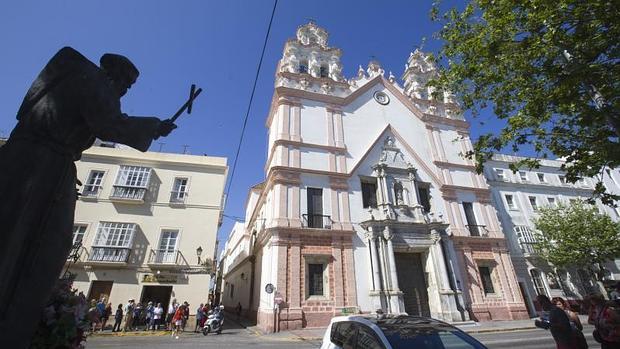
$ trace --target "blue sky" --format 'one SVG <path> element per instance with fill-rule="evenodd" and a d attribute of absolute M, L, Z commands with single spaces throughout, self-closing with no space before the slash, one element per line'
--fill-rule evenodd
<path fill-rule="evenodd" d="M 72 46 L 96 63 L 103 53 L 110 52 L 127 55 L 142 72 L 137 82 L 122 100 L 123 111 L 131 115 L 170 117 L 186 99 L 190 84 L 194 83 L 203 88 L 203 93 L 195 103 L 192 115 L 180 117 L 177 130 L 159 144 L 155 141 L 150 149 L 157 151 L 161 145 L 166 152 L 182 152 L 185 144 L 191 154 L 227 157 L 232 165 L 264 38 L 273 4 L 273 0 L 181 1 L 129 0 L 7 1 L 0 3 L 0 42 L 2 46 L 0 57 L 0 136 L 8 136 L 16 122 L 15 114 L 28 87 L 51 56 L 63 46 Z M 255 95 L 226 212 L 230 216 L 243 216 L 245 198 L 249 187 L 263 180 L 267 141 L 264 123 L 273 91 L 274 71 L 286 40 L 294 36 L 297 27 L 312 19 L 330 33 L 329 44 L 343 50 L 344 73 L 347 77 L 354 76 L 360 63 L 365 68 L 372 55 L 379 60 L 386 71 L 400 78 L 410 51 L 426 37 L 424 50 L 436 51 L 441 43 L 432 39 L 432 33 L 440 28 L 429 20 L 430 1 L 331 1 L 321 0 L 305 1 L 279 0 Z M 222 245 L 234 222 L 226 218 L 218 235 Z M 472 137 L 476 137 L 481 131 L 499 125 L 491 122 L 482 127 L 472 122 Z"/>

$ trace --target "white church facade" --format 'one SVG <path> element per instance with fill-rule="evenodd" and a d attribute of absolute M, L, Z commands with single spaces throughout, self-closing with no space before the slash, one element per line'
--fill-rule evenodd
<path fill-rule="evenodd" d="M 224 279 L 221 298 L 225 305 L 241 305 L 263 330 L 270 331 L 327 325 L 332 316 L 351 313 L 371 313 L 379 309 L 387 313 L 424 315 L 452 322 L 472 320 L 522 319 L 528 316 L 485 176 L 476 174 L 474 164 L 458 155 L 472 149 L 468 125 L 450 95 L 435 100 L 425 84 L 436 70 L 425 55 L 417 50 L 410 55 L 400 85 L 390 72 L 387 78 L 378 61 L 372 61 L 352 79 L 343 78 L 339 49 L 327 45 L 328 32 L 310 22 L 298 29 L 296 38 L 286 42 L 282 58 L 277 67 L 274 95 L 266 123 L 269 133 L 265 181 L 253 187 L 248 194 L 245 224 L 235 227 L 224 253 Z M 242 298 L 234 290 L 244 289 Z"/>

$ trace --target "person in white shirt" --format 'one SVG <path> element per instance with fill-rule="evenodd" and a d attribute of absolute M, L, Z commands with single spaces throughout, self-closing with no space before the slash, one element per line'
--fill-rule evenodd
<path fill-rule="evenodd" d="M 173 299 L 168 308 L 166 320 L 166 324 L 167 330 L 172 330 L 173 328 L 172 319 L 178 307 L 177 300 Z"/>
<path fill-rule="evenodd" d="M 161 303 L 158 303 L 156 307 L 154 308 L 153 313 L 152 324 L 151 326 L 152 330 L 156 330 L 155 329 L 159 330 L 159 325 L 160 325 L 163 313 L 164 312 Z"/>

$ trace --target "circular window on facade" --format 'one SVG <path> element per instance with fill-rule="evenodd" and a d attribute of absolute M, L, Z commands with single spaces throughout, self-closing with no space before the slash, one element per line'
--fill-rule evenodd
<path fill-rule="evenodd" d="M 373 96 L 374 96 L 374 98 L 378 103 L 382 105 L 386 105 L 388 104 L 390 100 L 387 94 L 381 91 L 376 91 Z"/>

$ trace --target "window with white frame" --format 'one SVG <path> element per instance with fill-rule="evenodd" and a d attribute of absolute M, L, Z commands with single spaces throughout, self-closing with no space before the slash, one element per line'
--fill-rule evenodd
<path fill-rule="evenodd" d="M 537 202 L 537 198 L 534 196 L 529 196 L 528 198 L 533 211 L 538 211 L 538 207 L 539 209 Z"/>
<path fill-rule="evenodd" d="M 532 230 L 527 226 L 515 226 L 514 229 L 520 247 L 523 253 L 533 254 L 535 253 L 534 244 L 536 240 L 535 236 Z"/>
<path fill-rule="evenodd" d="M 556 205 L 556 199 L 553 197 L 547 197 L 547 199 L 549 206 L 555 207 Z"/>
<path fill-rule="evenodd" d="M 104 171 L 96 170 L 92 170 L 90 173 L 86 183 L 82 192 L 82 196 L 93 197 L 97 197 L 102 186 L 102 182 L 104 177 Z"/>
<path fill-rule="evenodd" d="M 547 181 L 544 173 L 537 173 L 538 181 L 541 183 L 546 183 Z"/>
<path fill-rule="evenodd" d="M 138 166 L 128 166 L 124 165 L 120 167 L 114 186 L 114 190 L 112 196 L 125 199 L 143 199 L 147 187 L 150 179 L 151 172 L 151 168 Z"/>
<path fill-rule="evenodd" d="M 175 263 L 176 259 L 177 246 L 179 233 L 178 230 L 163 230 L 160 239 L 159 248 L 156 252 L 156 263 Z"/>
<path fill-rule="evenodd" d="M 100 222 L 98 229 L 89 258 L 90 261 L 110 262 L 118 262 L 127 263 L 133 240 L 136 224 L 132 223 L 108 222 Z"/>
<path fill-rule="evenodd" d="M 511 210 L 516 210 L 517 208 L 514 198 L 514 196 L 509 194 L 506 194 L 505 197 L 507 205 L 507 207 Z"/>
<path fill-rule="evenodd" d="M 539 295 L 547 295 L 546 290 L 544 283 L 542 274 L 538 270 L 534 269 L 530 269 L 530 273 L 535 290 L 538 296 Z"/>
<path fill-rule="evenodd" d="M 568 183 L 565 176 L 563 175 L 558 175 L 558 177 L 560 181 L 561 184 L 564 185 L 568 184 Z"/>
<path fill-rule="evenodd" d="M 85 235 L 87 229 L 87 225 L 77 224 L 73 226 L 72 243 L 74 245 L 79 242 L 81 243 L 82 242 Z"/>
<path fill-rule="evenodd" d="M 496 168 L 495 171 L 496 176 L 498 180 L 502 181 L 506 181 L 504 169 L 502 169 Z"/>
<path fill-rule="evenodd" d="M 130 248 L 132 243 L 136 225 L 135 223 L 102 222 L 100 222 L 97 234 L 94 241 L 93 246 L 104 247 L 111 247 Z"/>
<path fill-rule="evenodd" d="M 527 172 L 525 171 L 519 171 L 518 174 L 519 172 L 519 177 L 521 182 L 527 182 L 528 180 Z"/>
<path fill-rule="evenodd" d="M 177 177 L 174 181 L 172 194 L 171 195 L 171 202 L 185 202 L 186 199 L 188 194 L 188 178 Z"/>

